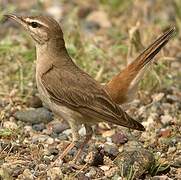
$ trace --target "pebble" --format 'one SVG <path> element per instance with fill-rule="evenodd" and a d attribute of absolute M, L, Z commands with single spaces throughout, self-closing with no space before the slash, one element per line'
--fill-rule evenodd
<path fill-rule="evenodd" d="M 19 166 L 16 166 L 13 170 L 12 176 L 15 177 L 13 178 L 20 176 L 18 175 L 22 174 L 23 170 L 23 168 Z"/>
<path fill-rule="evenodd" d="M 121 132 L 119 132 L 115 133 L 112 137 L 112 142 L 119 145 L 121 144 L 125 144 L 128 140 L 128 139 L 125 134 Z"/>
<path fill-rule="evenodd" d="M 42 102 L 40 98 L 38 96 L 35 95 L 31 96 L 31 97 L 27 99 L 26 103 L 28 107 L 38 108 L 42 107 Z"/>
<path fill-rule="evenodd" d="M 69 128 L 68 122 L 67 124 L 65 121 L 61 122 L 60 121 L 56 121 L 51 124 L 52 128 L 52 132 L 56 134 L 60 134 L 61 133 L 65 130 Z"/>
<path fill-rule="evenodd" d="M 181 156 L 175 158 L 173 163 L 172 166 L 177 168 L 181 168 Z"/>
<path fill-rule="evenodd" d="M 39 164 L 38 167 L 40 171 L 42 171 L 46 170 L 47 166 L 48 165 L 43 164 Z"/>
<path fill-rule="evenodd" d="M 52 161 L 54 157 L 54 155 L 49 156 L 45 155 L 44 157 L 43 155 L 43 160 L 44 160 L 46 164 L 50 164 L 51 160 Z"/>
<path fill-rule="evenodd" d="M 85 136 L 86 134 L 86 130 L 84 126 L 82 126 L 79 130 L 80 137 L 81 136 Z"/>
<path fill-rule="evenodd" d="M 172 180 L 172 179 L 165 175 L 161 175 L 163 176 L 155 176 L 151 179 L 154 180 Z"/>
<path fill-rule="evenodd" d="M 3 125 L 4 127 L 5 128 L 15 130 L 18 128 L 17 124 L 14 122 L 9 121 L 5 121 Z"/>
<path fill-rule="evenodd" d="M 118 155 L 119 151 L 118 147 L 116 145 L 112 144 L 105 144 L 104 147 L 105 154 L 109 156 L 110 157 L 114 158 Z"/>
<path fill-rule="evenodd" d="M 93 178 L 96 174 L 96 169 L 95 171 L 94 167 L 91 167 L 88 173 L 87 173 L 84 175 L 90 178 Z"/>
<path fill-rule="evenodd" d="M 119 168 L 120 172 L 124 177 L 128 177 L 128 176 L 130 173 L 130 168 L 132 168 L 135 170 L 134 173 L 134 177 L 131 178 L 135 179 L 138 178 L 146 172 L 150 170 L 149 169 L 155 165 L 155 159 L 153 154 L 147 150 L 143 148 L 126 148 L 123 152 L 119 153 L 117 157 L 115 158 L 114 162 Z"/>
<path fill-rule="evenodd" d="M 29 169 L 25 169 L 23 173 L 23 174 L 25 178 L 26 179 L 30 180 L 34 180 L 33 174 L 31 173 Z"/>
<path fill-rule="evenodd" d="M 81 173 L 78 173 L 76 177 L 77 177 L 78 180 L 90 180 L 90 178 L 86 176 L 85 175 L 83 172 L 79 172 Z"/>
<path fill-rule="evenodd" d="M 100 169 L 104 170 L 102 171 L 107 171 L 111 168 L 108 166 L 104 165 L 99 167 L 101 168 Z"/>
<path fill-rule="evenodd" d="M 59 154 L 59 150 L 56 148 L 50 148 L 49 151 L 53 156 L 54 154 L 54 156 Z"/>
<path fill-rule="evenodd" d="M 31 132 L 32 130 L 32 126 L 27 125 L 23 127 L 25 128 L 24 129 L 25 133 Z"/>
<path fill-rule="evenodd" d="M 49 136 L 45 135 L 34 135 L 32 138 L 32 143 L 43 142 L 44 142 L 49 138 L 51 138 Z"/>
<path fill-rule="evenodd" d="M 47 176 L 51 178 L 53 180 L 57 179 L 61 179 L 62 175 L 63 175 L 61 170 L 60 167 L 54 167 L 50 169 L 47 171 Z"/>
<path fill-rule="evenodd" d="M 41 130 L 45 129 L 45 124 L 43 123 L 39 123 L 41 124 L 35 124 L 31 127 L 35 130 L 38 131 L 43 131 Z"/>
<path fill-rule="evenodd" d="M 47 137 L 46 143 L 49 144 L 49 145 L 54 143 L 54 139 L 50 137 L 48 139 Z"/>
<path fill-rule="evenodd" d="M 169 103 L 173 103 L 178 101 L 178 97 L 177 96 L 168 94 L 166 97 L 167 99 L 168 104 Z"/>
<path fill-rule="evenodd" d="M 67 129 L 62 132 L 62 133 L 66 135 L 66 136 L 70 136 L 72 134 L 72 130 L 71 129 Z"/>
<path fill-rule="evenodd" d="M 166 115 L 162 115 L 161 118 L 161 122 L 165 125 L 167 125 L 171 123 L 173 118 L 169 115 L 168 114 Z"/>
<path fill-rule="evenodd" d="M 167 153 L 169 154 L 173 153 L 177 150 L 176 147 L 172 146 L 174 147 L 169 147 Z"/>
<path fill-rule="evenodd" d="M 15 116 L 15 118 L 21 121 L 26 122 L 33 124 L 44 123 L 51 121 L 53 118 L 53 113 L 51 112 L 47 109 L 43 107 L 42 108 L 32 109 L 20 111 L 17 111 L 14 116 Z"/>
<path fill-rule="evenodd" d="M 68 140 L 68 136 L 65 134 L 59 134 L 58 139 L 59 140 Z"/>
<path fill-rule="evenodd" d="M 162 137 L 166 138 L 171 136 L 171 130 L 169 129 L 161 129 L 159 133 L 159 136 Z"/>

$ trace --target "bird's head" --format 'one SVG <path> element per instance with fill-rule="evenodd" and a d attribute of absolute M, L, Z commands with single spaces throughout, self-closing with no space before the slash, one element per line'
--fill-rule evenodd
<path fill-rule="evenodd" d="M 35 40 L 36 44 L 44 44 L 53 39 L 54 40 L 58 40 L 63 39 L 63 34 L 60 25 L 52 18 L 48 16 L 19 16 L 12 14 L 8 14 L 4 16 L 13 20 L 14 20 L 20 24 L 30 33 L 31 37 Z"/>

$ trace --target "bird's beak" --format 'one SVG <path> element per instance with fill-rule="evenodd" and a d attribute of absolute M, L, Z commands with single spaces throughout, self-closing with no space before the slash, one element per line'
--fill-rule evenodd
<path fill-rule="evenodd" d="M 3 16 L 5 16 L 5 17 L 13 20 L 19 23 L 20 24 L 25 28 L 27 28 L 27 24 L 23 17 L 22 16 L 18 16 L 13 14 L 7 14 Z"/>

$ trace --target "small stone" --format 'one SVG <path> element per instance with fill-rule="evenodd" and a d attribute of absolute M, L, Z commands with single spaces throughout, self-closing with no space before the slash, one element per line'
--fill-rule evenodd
<path fill-rule="evenodd" d="M 52 161 L 54 157 L 53 155 L 49 156 L 45 155 L 44 157 L 43 155 L 43 160 L 44 160 L 46 164 L 50 164 L 51 160 Z"/>
<path fill-rule="evenodd" d="M 39 164 L 38 167 L 40 171 L 42 171 L 46 170 L 47 166 L 48 165 L 43 164 Z"/>
<path fill-rule="evenodd" d="M 112 142 L 119 145 L 121 144 L 125 144 L 128 140 L 129 139 L 125 136 L 126 135 L 121 132 L 118 132 L 116 133 L 112 136 Z"/>
<path fill-rule="evenodd" d="M 67 136 L 70 136 L 72 134 L 72 130 L 71 129 L 67 129 L 62 132 L 63 133 Z"/>
<path fill-rule="evenodd" d="M 88 177 L 91 178 L 95 177 L 96 173 L 96 172 L 95 168 L 91 167 L 89 172 L 84 175 Z"/>
<path fill-rule="evenodd" d="M 167 99 L 168 104 L 169 103 L 173 103 L 178 101 L 178 97 L 177 96 L 168 94 L 166 97 Z"/>
<path fill-rule="evenodd" d="M 117 146 L 113 144 L 105 144 L 104 147 L 105 154 L 107 155 L 112 159 L 113 159 L 118 155 L 119 151 Z"/>
<path fill-rule="evenodd" d="M 56 148 L 50 148 L 49 152 L 53 155 L 54 155 L 54 156 L 59 154 L 59 150 Z"/>
<path fill-rule="evenodd" d="M 24 177 L 29 180 L 34 180 L 33 174 L 31 173 L 29 169 L 25 169 L 23 173 Z"/>
<path fill-rule="evenodd" d="M 32 131 L 32 126 L 27 125 L 25 126 L 24 127 L 24 131 L 27 133 L 31 131 Z"/>
<path fill-rule="evenodd" d="M 169 125 L 171 123 L 172 119 L 172 117 L 171 116 L 167 114 L 168 115 L 162 115 L 161 118 L 161 122 L 165 125 Z"/>
<path fill-rule="evenodd" d="M 32 138 L 32 143 L 36 143 L 41 142 L 42 143 L 46 141 L 49 137 L 50 136 L 44 135 L 34 135 Z"/>
<path fill-rule="evenodd" d="M 67 124 L 64 120 L 64 122 L 57 121 L 51 124 L 53 133 L 58 134 L 62 133 L 63 131 L 69 128 L 68 122 Z"/>
<path fill-rule="evenodd" d="M 181 168 L 181 157 L 176 157 L 174 160 L 173 164 L 171 165 L 176 168 Z"/>
<path fill-rule="evenodd" d="M 127 176 L 131 173 L 130 172 L 132 168 L 134 171 L 134 177 L 131 178 L 136 179 L 138 178 L 146 172 L 150 170 L 150 168 L 154 166 L 155 164 L 155 159 L 153 153 L 152 153 L 147 150 L 143 148 L 134 148 L 128 149 L 128 148 L 123 151 L 124 152 L 119 153 L 117 157 L 115 158 L 114 162 L 119 168 L 120 173 L 122 173 L 123 177 L 129 177 Z"/>
<path fill-rule="evenodd" d="M 155 176 L 151 179 L 154 180 L 172 180 L 172 179 L 165 175 L 161 175 L 163 176 Z"/>
<path fill-rule="evenodd" d="M 86 176 L 85 175 L 83 172 L 79 172 L 81 173 L 78 173 L 76 177 L 79 179 L 77 180 L 90 180 L 90 178 Z"/>
<path fill-rule="evenodd" d="M 110 137 L 114 135 L 115 134 L 115 130 L 113 129 L 111 130 L 105 131 L 102 133 L 102 137 Z"/>
<path fill-rule="evenodd" d="M 32 96 L 29 98 L 28 98 L 26 103 L 28 107 L 38 108 L 42 107 L 42 102 L 40 98 L 38 96 L 34 95 Z"/>
<path fill-rule="evenodd" d="M 68 136 L 65 134 L 59 134 L 58 139 L 61 140 L 68 140 Z"/>
<path fill-rule="evenodd" d="M 82 126 L 79 130 L 80 137 L 81 136 L 85 136 L 86 134 L 86 130 L 84 126 Z"/>
<path fill-rule="evenodd" d="M 48 143 L 49 145 L 54 143 L 54 139 L 50 137 L 46 140 L 47 145 Z"/>
<path fill-rule="evenodd" d="M 169 129 L 161 129 L 159 133 L 159 136 L 162 137 L 166 138 L 171 136 L 171 130 Z"/>
<path fill-rule="evenodd" d="M 54 167 L 50 169 L 47 171 L 47 176 L 53 180 L 56 179 L 61 179 L 62 175 L 62 171 L 61 171 L 60 167 Z"/>
<path fill-rule="evenodd" d="M 174 147 L 169 147 L 167 153 L 169 154 L 173 153 L 177 150 L 176 147 L 172 146 Z"/>
<path fill-rule="evenodd" d="M 21 166 L 16 166 L 13 170 L 12 177 L 15 177 L 13 178 L 17 177 L 22 173 L 23 173 L 24 168 L 20 167 Z"/>
<path fill-rule="evenodd" d="M 18 128 L 17 124 L 14 122 L 9 121 L 5 121 L 3 125 L 4 127 L 5 128 L 15 130 Z"/>
<path fill-rule="evenodd" d="M 33 124 L 42 123 L 42 122 L 45 123 L 51 121 L 53 119 L 53 115 L 52 112 L 51 112 L 47 109 L 43 107 L 42 108 L 32 109 L 21 111 L 17 111 L 14 116 L 15 116 L 15 118 L 21 121 L 26 122 Z"/>
<path fill-rule="evenodd" d="M 43 131 L 41 130 L 45 129 L 45 124 L 43 123 L 39 123 L 41 124 L 35 124 L 31 127 L 35 130 L 38 131 Z"/>
<path fill-rule="evenodd" d="M 115 179 L 110 177 L 113 177 L 116 173 L 117 175 L 118 168 L 116 165 L 115 167 L 111 167 L 110 169 L 105 171 L 105 176 L 107 176 L 109 180 L 109 177 L 111 179 Z M 114 180 L 121 180 L 121 178 L 119 179 L 120 178 L 116 179 Z"/>
<path fill-rule="evenodd" d="M 104 165 L 99 167 L 101 168 L 100 169 L 104 170 L 102 171 L 107 171 L 111 168 L 108 166 Z"/>

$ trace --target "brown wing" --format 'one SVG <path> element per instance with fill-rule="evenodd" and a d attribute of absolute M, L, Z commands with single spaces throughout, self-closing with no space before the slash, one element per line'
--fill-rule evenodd
<path fill-rule="evenodd" d="M 52 101 L 59 105 L 64 105 L 82 114 L 90 117 L 95 118 L 130 128 L 140 130 L 144 130 L 144 128 L 141 124 L 134 120 L 116 104 L 112 101 L 103 88 L 92 78 L 87 74 L 75 68 L 73 72 L 60 69 L 54 66 L 52 66 L 47 72 L 42 75 L 42 82 L 49 94 Z"/>

